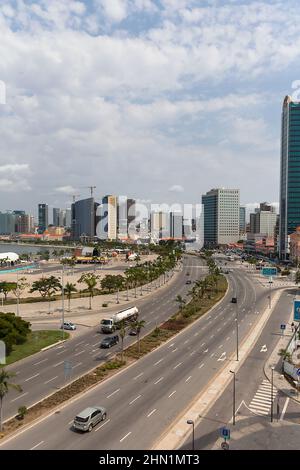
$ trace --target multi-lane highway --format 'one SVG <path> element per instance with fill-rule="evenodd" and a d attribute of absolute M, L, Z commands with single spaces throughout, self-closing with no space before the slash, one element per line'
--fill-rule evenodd
<path fill-rule="evenodd" d="M 15 382 L 22 386 L 22 393 L 11 390 L 5 398 L 4 409 L 4 419 L 15 415 L 19 406 L 23 405 L 30 406 L 50 394 L 55 392 L 70 381 L 97 366 L 107 359 L 120 349 L 120 345 L 113 347 L 109 351 L 98 349 L 104 335 L 99 332 L 99 327 L 92 328 L 78 336 L 48 350 L 27 358 L 7 368 L 16 374 Z M 187 271 L 191 274 L 188 279 L 196 280 L 208 271 L 200 258 L 193 256 L 188 256 L 184 258 L 182 272 L 176 273 L 177 277 L 162 288 L 152 293 L 143 300 L 139 294 L 140 300 L 135 301 L 140 311 L 140 318 L 146 320 L 146 325 L 142 332 L 143 336 L 148 332 L 168 318 L 178 309 L 175 299 L 178 294 L 184 296 L 191 286 L 185 284 Z M 125 347 L 137 339 L 127 336 L 125 340 Z M 108 317 L 112 314 L 111 308 L 107 313 Z M 69 368 L 71 364 L 72 368 L 71 373 Z"/>
<path fill-rule="evenodd" d="M 236 374 L 236 409 L 238 418 L 243 416 L 243 428 L 248 430 L 243 435 L 243 444 L 239 444 L 237 448 L 252 449 L 255 445 L 255 432 L 264 428 L 270 420 L 271 406 L 271 386 L 264 373 L 264 366 L 280 337 L 280 324 L 288 322 L 292 308 L 292 304 L 295 294 L 295 288 L 283 292 L 271 316 L 265 325 L 253 348 Z M 195 429 L 195 449 L 212 449 L 219 437 L 219 429 L 226 424 L 234 431 L 234 426 L 230 423 L 233 413 L 233 385 L 231 382 L 220 397 Z M 279 414 L 286 413 L 289 400 L 286 396 L 280 395 L 274 388 L 274 418 L 277 412 L 277 403 Z M 190 436 L 183 445 L 182 449 L 191 449 L 192 444 Z M 235 448 L 234 443 L 230 442 L 230 448 Z M 264 445 L 268 448 L 267 439 Z M 296 415 L 299 416 L 299 408 Z M 254 425 L 260 423 L 259 427 Z M 290 326 L 287 331 L 290 332 Z M 277 361 L 280 362 L 280 356 Z"/>
<path fill-rule="evenodd" d="M 260 313 L 267 305 L 268 291 L 261 285 L 253 282 L 245 270 L 236 268 L 228 275 L 230 287 L 224 299 L 209 313 L 158 349 L 146 356 L 130 367 L 86 393 L 68 405 L 61 408 L 60 412 L 51 415 L 21 434 L 3 444 L 1 448 L 28 449 L 150 449 L 176 417 L 184 411 L 200 392 L 222 367 L 225 361 L 236 349 L 235 305 L 229 302 L 234 295 L 238 298 L 239 320 L 239 333 L 241 341 L 257 319 Z M 86 407 L 99 404 L 105 406 L 108 411 L 107 420 L 96 427 L 92 433 L 80 434 L 72 431 L 72 421 L 75 415 Z"/>

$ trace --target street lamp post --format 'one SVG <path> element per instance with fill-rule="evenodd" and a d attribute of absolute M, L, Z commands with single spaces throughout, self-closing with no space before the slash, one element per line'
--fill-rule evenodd
<path fill-rule="evenodd" d="M 194 426 L 195 428 L 194 423 L 194 421 L 192 420 L 187 420 L 187 424 L 192 425 L 193 429 L 192 427 L 192 449 L 194 452 L 195 448 L 195 439 Z"/>
<path fill-rule="evenodd" d="M 62 283 L 62 289 L 61 293 L 62 297 L 62 340 L 64 340 L 64 264 L 62 267 L 62 277 L 61 275 Z"/>
<path fill-rule="evenodd" d="M 273 422 L 273 380 L 274 366 L 272 366 L 271 369 L 271 422 Z"/>
<path fill-rule="evenodd" d="M 236 375 L 234 371 L 230 370 L 230 374 L 231 372 L 233 375 L 233 425 L 235 425 L 235 420 L 236 410 L 235 412 L 236 406 Z"/>

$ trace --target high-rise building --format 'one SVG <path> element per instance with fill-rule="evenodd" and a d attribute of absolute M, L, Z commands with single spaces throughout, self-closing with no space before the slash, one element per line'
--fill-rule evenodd
<path fill-rule="evenodd" d="M 0 234 L 2 235 L 6 235 L 15 234 L 16 232 L 16 215 L 12 212 L 8 211 L 4 213 L 0 213 Z"/>
<path fill-rule="evenodd" d="M 239 213 L 239 225 L 240 235 L 245 234 L 246 232 L 246 207 L 244 206 L 240 206 Z"/>
<path fill-rule="evenodd" d="M 154 240 L 158 240 L 165 239 L 170 237 L 170 229 L 169 214 L 166 212 L 158 211 L 154 211 L 152 212 L 151 213 L 151 236 Z"/>
<path fill-rule="evenodd" d="M 58 208 L 53 208 L 53 224 L 55 227 L 59 227 L 61 225 L 59 224 L 60 214 L 61 210 Z"/>
<path fill-rule="evenodd" d="M 282 113 L 281 136 L 281 154 L 280 177 L 280 211 L 279 234 L 279 255 L 281 259 L 289 259 L 289 235 L 295 231 L 297 226 L 300 226 L 300 102 L 294 101 L 290 96 L 286 96 L 283 103 Z"/>
<path fill-rule="evenodd" d="M 171 212 L 170 215 L 170 238 L 175 240 L 182 241 L 183 237 L 183 216 L 182 212 L 176 211 L 178 212 Z"/>
<path fill-rule="evenodd" d="M 117 238 L 125 240 L 131 237 L 130 236 L 129 230 L 132 236 L 136 234 L 135 226 L 129 225 L 134 223 L 136 217 L 135 210 L 135 199 L 128 199 L 127 196 L 119 196 L 117 199 Z M 128 229 L 131 228 L 131 230 Z"/>
<path fill-rule="evenodd" d="M 38 207 L 38 229 L 39 233 L 43 233 L 48 227 L 49 223 L 48 222 L 48 205 L 46 204 L 39 204 Z"/>
<path fill-rule="evenodd" d="M 118 204 L 118 200 L 117 196 L 112 195 L 108 195 L 102 198 L 102 202 L 98 209 L 99 220 L 97 226 L 96 234 L 99 239 L 106 240 L 116 240 L 117 236 L 117 222 Z"/>
<path fill-rule="evenodd" d="M 72 234 L 72 239 L 88 238 L 93 239 L 95 235 L 96 211 L 97 205 L 94 200 L 94 198 L 88 198 L 83 200 L 79 200 L 73 203 L 71 208 L 72 214 L 71 228 Z"/>
<path fill-rule="evenodd" d="M 70 228 L 71 228 L 72 222 L 72 213 L 71 209 L 67 208 L 69 209 L 66 209 L 65 214 L 65 227 Z"/>
<path fill-rule="evenodd" d="M 239 218 L 240 200 L 239 189 L 230 189 L 220 188 L 218 189 L 213 189 L 202 196 L 202 202 L 204 210 L 204 244 L 207 246 L 224 245 L 237 242 L 239 239 Z"/>

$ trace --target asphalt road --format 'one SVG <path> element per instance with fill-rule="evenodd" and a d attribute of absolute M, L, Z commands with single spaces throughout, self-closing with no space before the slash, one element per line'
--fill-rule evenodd
<path fill-rule="evenodd" d="M 247 417 L 244 426 L 248 427 L 249 431 L 244 439 L 244 443 L 239 445 L 239 449 L 251 449 L 257 428 L 251 432 L 251 426 L 257 423 L 265 423 L 270 421 L 271 404 L 267 410 L 270 399 L 270 393 L 264 373 L 264 365 L 277 343 L 280 333 L 280 324 L 288 322 L 291 312 L 295 289 L 283 292 L 271 316 L 267 322 L 250 353 L 236 375 L 236 407 L 237 415 Z M 223 393 L 210 410 L 203 418 L 195 429 L 195 450 L 212 449 L 220 435 L 220 428 L 227 425 L 233 431 L 234 427 L 230 421 L 233 415 L 233 383 L 231 382 L 226 388 Z M 274 420 L 277 413 L 277 402 L 280 416 L 284 408 L 286 397 L 274 393 Z M 191 435 L 184 444 L 181 449 L 192 449 Z M 291 399 L 289 405 L 291 412 L 287 409 L 284 413 L 294 415 L 295 405 Z M 265 431 L 265 443 L 266 449 L 268 444 L 267 432 Z M 297 405 L 297 417 L 299 420 L 299 405 Z M 230 448 L 234 448 L 234 445 L 230 442 Z M 289 325 L 286 333 L 290 333 Z M 281 358 L 278 357 L 278 367 Z M 260 415 L 261 411 L 266 414 Z"/>
<path fill-rule="evenodd" d="M 22 393 L 11 390 L 5 398 L 4 411 L 4 420 L 15 415 L 19 406 L 29 406 L 39 401 L 43 398 L 56 391 L 62 386 L 105 361 L 117 351 L 121 349 L 121 342 L 108 350 L 99 349 L 100 341 L 106 336 L 99 332 L 99 326 L 88 330 L 60 345 L 34 355 L 7 367 L 10 370 L 16 374 L 15 382 L 22 386 Z M 186 279 L 195 280 L 205 275 L 206 270 L 201 259 L 193 256 L 189 256 L 184 259 L 183 271 L 178 274 L 176 279 L 163 288 L 158 290 L 143 300 L 138 289 L 139 300 L 134 303 L 130 301 L 128 305 L 138 305 L 140 312 L 140 319 L 146 320 L 146 325 L 142 332 L 142 336 L 164 321 L 179 309 L 174 300 L 178 294 L 184 296 L 191 287 L 185 284 Z M 133 337 L 127 336 L 124 343 L 125 347 L 135 341 Z M 108 309 L 108 317 L 113 313 Z M 189 271 L 190 277 L 185 276 Z M 113 311 L 118 311 L 117 306 Z M 72 369 L 67 368 L 71 365 Z"/>
<path fill-rule="evenodd" d="M 267 305 L 268 290 L 252 281 L 245 269 L 235 269 L 228 276 L 230 283 L 229 291 L 222 301 L 212 311 L 158 349 L 144 357 L 127 369 L 81 396 L 57 413 L 53 414 L 36 425 L 0 446 L 5 449 L 149 449 L 172 422 L 190 403 L 223 365 L 224 360 L 236 349 L 235 305 L 230 303 L 232 296 L 237 296 L 239 300 L 239 333 L 241 340 L 256 320 L 259 314 Z M 73 431 L 71 426 L 74 416 L 88 405 L 104 405 L 108 411 L 107 420 L 96 427 L 92 433 L 82 434 Z"/>

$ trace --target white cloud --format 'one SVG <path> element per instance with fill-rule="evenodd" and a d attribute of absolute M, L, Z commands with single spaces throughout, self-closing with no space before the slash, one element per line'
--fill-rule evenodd
<path fill-rule="evenodd" d="M 71 186 L 69 185 L 66 186 L 64 186 L 55 188 L 55 191 L 65 194 L 70 195 L 76 195 L 74 194 L 78 191 Z"/>
<path fill-rule="evenodd" d="M 183 186 L 179 185 L 173 185 L 167 189 L 171 192 L 179 193 L 184 192 L 184 190 Z"/>

